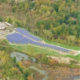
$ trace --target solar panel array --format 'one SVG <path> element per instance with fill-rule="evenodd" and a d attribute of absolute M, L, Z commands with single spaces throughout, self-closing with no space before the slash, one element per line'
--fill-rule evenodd
<path fill-rule="evenodd" d="M 69 52 L 71 50 L 63 48 L 58 46 L 52 45 L 46 43 L 46 44 L 40 42 L 40 38 L 36 37 L 37 36 L 32 35 L 27 31 L 23 29 L 19 28 L 15 29 L 17 30 L 17 32 L 9 35 L 7 37 L 8 41 L 12 43 L 23 44 L 28 44 L 28 43 L 40 46 L 45 47 L 46 47 L 60 51 L 67 52 Z M 18 32 L 20 33 L 17 33 Z M 25 35 L 25 36 L 24 37 L 24 35 Z"/>

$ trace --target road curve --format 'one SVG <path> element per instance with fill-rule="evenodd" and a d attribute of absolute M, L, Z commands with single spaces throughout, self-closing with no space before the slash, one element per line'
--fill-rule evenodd
<path fill-rule="evenodd" d="M 21 44 L 33 44 L 38 46 L 45 47 L 59 51 L 68 53 L 72 51 L 69 49 L 64 48 L 59 46 L 53 45 L 46 43 L 42 43 L 42 40 L 39 38 L 33 35 L 26 30 L 21 28 L 16 28 L 16 32 L 8 35 L 7 36 L 8 41 L 12 43 Z"/>

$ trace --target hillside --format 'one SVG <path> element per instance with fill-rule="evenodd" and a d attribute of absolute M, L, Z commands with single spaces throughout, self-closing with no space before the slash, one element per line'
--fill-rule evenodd
<path fill-rule="evenodd" d="M 54 41 L 58 43 L 71 45 L 80 46 L 80 24 L 79 15 L 80 13 L 78 7 L 79 7 L 79 3 L 78 0 L 56 0 L 58 1 L 54 0 L 28 0 L 17 2 L 16 2 L 13 0 L 12 1 L 6 0 L 1 0 L 0 3 L 0 21 L 6 21 L 10 23 L 15 24 L 15 26 L 22 27 L 30 31 L 34 34 L 37 35 L 46 40 L 54 42 Z"/>
<path fill-rule="evenodd" d="M 0 0 L 0 80 L 80 80 L 80 9 L 79 11 L 80 5 L 80 1 L 78 0 Z"/>

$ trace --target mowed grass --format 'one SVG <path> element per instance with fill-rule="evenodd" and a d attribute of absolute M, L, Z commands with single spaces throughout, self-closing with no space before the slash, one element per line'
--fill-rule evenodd
<path fill-rule="evenodd" d="M 35 56 L 40 54 L 48 56 L 52 56 L 59 57 L 63 57 L 67 58 L 68 57 L 74 59 L 78 61 L 80 61 L 80 54 L 77 55 L 69 54 L 70 53 L 66 54 L 67 53 L 62 54 L 51 49 L 37 46 L 33 45 L 12 45 L 10 46 L 14 48 L 14 49 L 27 54 L 31 56 Z"/>
<path fill-rule="evenodd" d="M 33 45 L 29 45 L 31 44 L 27 45 L 12 45 L 10 46 L 17 50 L 28 54 L 31 55 L 36 56 L 34 55 L 42 54 L 48 56 L 59 56 L 59 53 L 50 49 L 46 48 Z"/>

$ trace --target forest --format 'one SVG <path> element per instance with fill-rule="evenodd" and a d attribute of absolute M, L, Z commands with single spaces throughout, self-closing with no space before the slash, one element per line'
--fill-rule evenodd
<path fill-rule="evenodd" d="M 1 38 L 3 35 L 0 38 L 0 80 L 54 80 L 73 80 L 73 78 L 77 79 L 78 77 L 80 80 L 80 53 L 77 52 L 80 50 L 80 9 L 79 11 L 80 5 L 80 1 L 78 0 L 0 0 L 0 22 L 7 22 L 15 26 L 16 29 L 18 27 L 23 28 L 29 31 L 33 34 L 40 37 L 44 42 L 48 42 L 48 43 L 52 42 L 54 45 L 54 41 L 56 45 L 56 43 L 63 44 L 67 47 L 66 48 L 67 49 L 75 50 L 74 51 L 67 53 L 63 53 L 56 50 L 54 50 L 47 48 L 38 46 L 30 45 L 11 44 L 8 40 L 2 39 Z M 14 51 L 15 54 L 17 52 L 23 55 L 25 55 L 29 57 L 28 61 L 23 59 L 17 62 L 17 58 L 15 57 L 12 58 L 11 55 Z M 33 57 L 36 61 L 34 62 L 32 61 Z M 21 58 L 19 54 L 18 57 L 20 57 Z M 66 46 L 67 44 L 69 46 Z M 65 48 L 64 46 L 61 47 L 63 47 Z M 72 48 L 69 47 L 71 46 Z M 22 58 L 24 58 L 23 56 Z"/>

